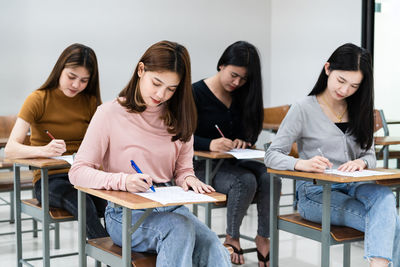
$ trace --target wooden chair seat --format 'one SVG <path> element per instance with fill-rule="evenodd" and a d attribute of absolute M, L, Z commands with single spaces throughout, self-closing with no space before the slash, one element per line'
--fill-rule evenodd
<path fill-rule="evenodd" d="M 122 248 L 114 244 L 110 237 L 105 237 L 103 238 L 91 239 L 87 241 L 91 245 L 102 250 L 122 258 Z M 132 250 L 132 265 L 135 267 L 155 267 L 156 265 L 156 254 L 150 253 L 145 253 L 133 252 Z"/>
<path fill-rule="evenodd" d="M 331 236 L 338 242 L 348 241 L 361 239 L 364 237 L 364 233 L 352 228 L 343 226 L 339 226 L 331 225 Z M 312 222 L 304 219 L 301 217 L 299 213 L 295 213 L 293 214 L 283 215 L 279 216 L 280 219 L 293 223 L 300 225 L 317 230 L 322 231 L 322 227 L 321 224 Z"/>
<path fill-rule="evenodd" d="M 55 220 L 63 220 L 72 219 L 75 217 L 74 216 L 65 210 L 60 208 L 49 207 L 49 213 L 52 219 Z M 38 201 L 37 199 L 24 199 L 26 200 L 21 200 L 21 202 L 27 205 L 41 209 L 41 205 Z"/>
<path fill-rule="evenodd" d="M 6 192 L 11 191 L 13 190 L 14 182 L 14 173 L 9 171 L 5 171 L 7 172 L 0 172 L 0 192 Z M 20 177 L 21 179 L 21 190 L 25 190 L 32 189 L 33 187 L 33 172 L 31 171 L 21 171 Z"/>

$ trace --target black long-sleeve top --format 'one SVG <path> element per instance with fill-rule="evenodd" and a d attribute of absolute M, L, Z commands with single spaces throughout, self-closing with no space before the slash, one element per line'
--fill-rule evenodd
<path fill-rule="evenodd" d="M 225 137 L 234 140 L 237 138 L 244 140 L 244 136 L 243 132 L 240 107 L 238 101 L 233 100 L 230 107 L 228 108 L 216 97 L 204 82 L 204 80 L 200 80 L 192 85 L 194 98 L 196 104 L 198 115 L 198 125 L 194 135 L 194 149 L 196 150 L 209 151 L 210 143 L 213 139 L 215 139 L 222 137 L 214 125 L 218 125 Z"/>

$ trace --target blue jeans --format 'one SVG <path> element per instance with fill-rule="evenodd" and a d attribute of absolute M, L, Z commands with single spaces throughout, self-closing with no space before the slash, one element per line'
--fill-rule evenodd
<path fill-rule="evenodd" d="M 157 253 L 157 266 L 176 267 L 204 266 L 215 267 L 231 266 L 230 257 L 229 253 L 219 240 L 215 233 L 210 230 L 205 224 L 201 222 L 184 206 L 172 206 L 156 208 L 152 212 L 132 235 L 132 251 L 141 252 L 150 252 Z M 114 208 L 108 204 L 105 214 L 107 230 L 114 243 L 121 246 L 122 242 L 122 207 Z M 132 225 L 143 215 L 145 210 L 132 210 Z"/>
<path fill-rule="evenodd" d="M 331 223 L 334 225 L 341 225 L 350 227 L 356 229 L 365 233 L 364 247 L 365 251 L 365 258 L 377 257 L 384 258 L 393 262 L 394 267 L 400 267 L 400 220 L 396 210 L 395 198 L 392 192 L 389 188 L 372 183 L 350 183 L 346 184 L 336 184 L 332 185 L 331 200 Z M 321 223 L 322 219 L 322 186 L 316 186 L 308 182 L 301 182 L 297 189 L 299 201 L 298 204 L 298 209 L 302 217 L 308 220 Z"/>
<path fill-rule="evenodd" d="M 270 199 L 270 178 L 263 163 L 252 160 L 224 160 L 217 173 L 213 179 L 212 184 L 216 191 L 227 195 L 227 226 L 226 233 L 232 237 L 237 239 L 240 235 L 240 227 L 248 208 L 251 203 L 257 203 L 258 221 L 258 225 L 257 234 L 263 237 L 269 237 Z M 194 161 L 196 176 L 204 181 L 205 177 L 205 166 L 204 162 L 200 162 Z M 281 183 L 281 179 L 274 179 L 275 184 L 280 193 Z M 213 169 L 217 162 L 213 161 Z"/>
<path fill-rule="evenodd" d="M 78 192 L 70 182 L 67 173 L 58 174 L 50 175 L 48 180 L 49 198 L 49 206 L 64 209 L 71 213 L 76 219 L 78 216 Z M 87 221 L 86 230 L 88 238 L 98 238 L 108 236 L 107 232 L 100 222 L 100 217 L 104 217 L 104 213 L 107 203 L 105 200 L 86 194 L 86 215 Z M 35 196 L 41 204 L 41 181 L 39 180 L 34 184 Z"/>

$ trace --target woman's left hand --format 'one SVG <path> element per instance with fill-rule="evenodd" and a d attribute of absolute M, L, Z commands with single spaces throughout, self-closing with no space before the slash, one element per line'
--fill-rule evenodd
<path fill-rule="evenodd" d="M 248 147 L 252 145 L 248 142 L 246 142 L 240 139 L 235 139 L 233 142 L 233 144 L 234 148 L 239 149 L 246 149 L 244 148 Z"/>
<path fill-rule="evenodd" d="M 366 167 L 364 161 L 360 159 L 355 159 L 357 160 L 349 161 L 339 166 L 338 170 L 340 171 L 349 172 L 353 172 L 358 170 L 361 171 Z"/>
<path fill-rule="evenodd" d="M 207 193 L 214 192 L 215 190 L 212 186 L 208 185 L 207 185 L 201 181 L 197 178 L 193 176 L 187 176 L 182 185 L 182 189 L 183 187 L 184 191 L 188 191 L 190 187 L 191 188 L 192 188 L 194 192 L 199 193 Z"/>

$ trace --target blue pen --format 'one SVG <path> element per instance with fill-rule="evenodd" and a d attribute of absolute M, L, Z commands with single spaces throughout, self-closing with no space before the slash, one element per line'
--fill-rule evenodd
<path fill-rule="evenodd" d="M 142 173 L 142 172 L 138 166 L 137 166 L 133 160 L 129 161 L 131 162 L 131 166 L 135 169 L 137 173 Z M 155 191 L 155 190 L 153 186 L 154 185 L 150 186 L 150 188 L 154 193 Z"/>

